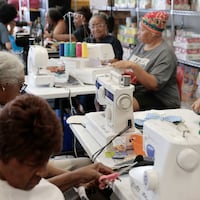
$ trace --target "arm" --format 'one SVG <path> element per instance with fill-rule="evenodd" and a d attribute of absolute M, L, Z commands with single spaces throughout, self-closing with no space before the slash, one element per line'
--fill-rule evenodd
<path fill-rule="evenodd" d="M 9 39 L 9 33 L 6 26 L 0 23 L 0 44 L 3 49 L 11 50 L 12 48 L 11 43 Z"/>
<path fill-rule="evenodd" d="M 54 34 L 53 32 L 52 38 L 58 41 L 66 41 L 64 42 L 70 41 L 70 35 L 68 34 Z M 76 41 L 76 39 L 74 35 L 72 33 L 71 35 L 71 39 L 72 41 Z M 50 37 L 50 34 L 49 35 Z"/>
<path fill-rule="evenodd" d="M 113 173 L 112 169 L 111 169 L 100 163 L 95 163 L 78 169 L 70 172 L 68 171 L 63 173 L 60 171 L 54 171 L 54 172 L 59 174 L 59 175 L 52 177 L 48 179 L 50 182 L 54 184 L 62 190 L 60 191 L 65 191 L 70 188 L 76 186 L 82 185 L 83 184 L 87 184 L 93 182 L 97 183 L 97 182 L 99 178 L 102 174 L 108 174 Z"/>
<path fill-rule="evenodd" d="M 60 20 L 57 24 L 53 31 L 53 34 L 56 34 L 54 35 L 58 34 L 62 34 L 67 33 L 67 27 L 65 22 L 63 21 L 65 20 Z"/>
<path fill-rule="evenodd" d="M 7 25 L 7 30 L 8 28 L 9 35 L 13 35 L 15 26 L 16 26 L 16 22 L 14 20 L 12 21 Z"/>
<path fill-rule="evenodd" d="M 63 174 L 69 171 L 65 170 L 64 170 L 60 168 L 54 166 L 53 164 L 49 163 L 47 165 L 47 173 L 45 177 L 48 178 L 50 178 L 58 175 Z"/>
<path fill-rule="evenodd" d="M 112 64 L 113 67 L 127 69 L 131 69 L 133 70 L 135 75 L 137 78 L 138 82 L 139 82 L 145 87 L 150 90 L 152 90 L 156 91 L 158 88 L 157 80 L 156 80 L 155 76 L 147 72 L 141 67 L 137 64 L 131 61 L 126 61 L 122 60 L 124 61 L 119 61 Z"/>
<path fill-rule="evenodd" d="M 5 46 L 7 50 L 11 50 L 12 48 L 12 46 L 10 42 L 6 42 L 5 45 Z"/>

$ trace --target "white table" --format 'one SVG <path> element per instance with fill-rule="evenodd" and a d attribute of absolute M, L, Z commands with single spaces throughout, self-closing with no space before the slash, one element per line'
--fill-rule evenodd
<path fill-rule="evenodd" d="M 34 85 L 29 83 L 28 78 L 27 76 L 26 79 L 25 78 L 27 85 L 26 92 L 34 95 L 42 97 L 46 99 L 52 99 L 70 97 L 70 96 L 73 97 L 79 95 L 90 94 L 94 94 L 96 89 L 94 85 L 88 85 L 84 84 L 80 85 L 68 86 L 60 88 L 44 86 L 34 86 Z"/>
<path fill-rule="evenodd" d="M 42 97 L 42 98 L 47 99 L 58 99 L 59 104 L 60 114 L 61 119 L 64 117 L 63 98 L 69 98 L 74 97 L 78 95 L 95 94 L 96 89 L 95 86 L 96 85 L 87 85 L 82 83 L 81 85 L 77 85 L 62 87 L 58 87 L 40 86 L 36 86 L 30 81 L 28 76 L 26 76 L 25 79 L 25 81 L 27 85 L 26 91 L 27 93 Z M 64 126 L 63 121 L 64 120 L 61 120 L 63 127 Z"/>
<path fill-rule="evenodd" d="M 73 116 L 68 119 L 68 122 L 74 134 L 81 144 L 90 157 L 98 150 L 101 148 L 101 147 L 97 141 L 93 138 L 85 127 L 79 124 L 84 124 L 84 116 Z M 200 116 L 196 114 L 191 110 L 183 109 L 170 109 L 168 110 L 155 110 L 140 112 L 135 112 L 134 114 L 134 118 L 144 118 L 145 115 L 149 112 L 153 112 L 157 113 L 161 115 L 176 115 L 181 116 L 182 120 L 188 128 L 198 134 L 199 134 L 200 127 L 199 124 L 200 120 Z M 129 200 L 131 199 L 136 200 L 138 199 L 134 199 L 133 193 L 131 191 L 130 183 L 128 175 L 123 175 L 123 176 L 119 178 L 123 181 L 119 182 L 121 181 L 115 181 L 113 188 L 113 190 L 116 196 L 121 200 Z M 111 167 L 115 164 L 111 158 L 106 158 L 103 153 L 97 158 L 97 161 L 101 162 Z"/>

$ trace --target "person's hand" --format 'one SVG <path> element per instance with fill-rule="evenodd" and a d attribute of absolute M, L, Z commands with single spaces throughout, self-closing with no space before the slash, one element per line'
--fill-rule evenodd
<path fill-rule="evenodd" d="M 133 71 L 129 71 L 128 69 L 126 70 L 125 68 L 124 73 L 124 75 L 129 75 L 131 78 L 131 83 L 133 84 L 137 84 L 138 82 L 137 78 L 134 73 Z"/>
<path fill-rule="evenodd" d="M 103 175 L 107 175 L 113 173 L 113 170 L 110 168 L 106 166 L 101 163 L 96 163 L 85 167 L 80 168 L 74 171 L 75 172 L 77 173 L 80 178 L 79 185 L 85 184 L 86 187 L 92 187 L 99 184 L 98 179 L 99 181 L 99 177 Z"/>
<path fill-rule="evenodd" d="M 134 66 L 134 63 L 130 61 L 121 60 L 110 64 L 110 66 L 117 68 L 129 69 L 132 68 L 133 64 Z"/>
<path fill-rule="evenodd" d="M 192 105 L 191 107 L 196 113 L 200 114 L 200 98 L 198 98 Z"/>

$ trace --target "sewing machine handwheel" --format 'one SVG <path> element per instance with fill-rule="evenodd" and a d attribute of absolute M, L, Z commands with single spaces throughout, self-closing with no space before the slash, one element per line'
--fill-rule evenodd
<path fill-rule="evenodd" d="M 178 153 L 177 158 L 177 164 L 183 169 L 187 171 L 192 171 L 198 166 L 200 159 L 198 154 L 194 149 L 186 148 L 188 149 L 183 149 L 182 151 Z"/>
<path fill-rule="evenodd" d="M 125 110 L 129 109 L 132 105 L 132 101 L 130 96 L 128 95 L 122 95 L 120 96 L 119 96 L 117 100 L 117 104 L 118 108 L 119 108 L 123 110 Z"/>

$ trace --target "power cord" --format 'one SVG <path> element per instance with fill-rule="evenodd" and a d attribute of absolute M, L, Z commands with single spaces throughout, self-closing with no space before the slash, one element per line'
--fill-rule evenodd
<path fill-rule="evenodd" d="M 73 106 L 71 94 L 71 90 L 69 88 L 69 97 L 68 95 L 70 106 L 70 113 L 72 116 L 77 114 L 75 107 Z M 75 135 L 73 138 L 73 151 L 76 158 L 78 157 L 77 150 L 76 148 L 77 142 Z M 76 124 L 78 124 L 77 122 Z"/>
<path fill-rule="evenodd" d="M 72 116 L 77 114 L 75 107 L 73 106 L 71 94 L 71 90 L 69 88 L 69 97 L 70 109 L 70 113 Z"/>
<path fill-rule="evenodd" d="M 91 158 L 92 161 L 95 162 L 96 158 L 101 154 L 106 147 L 112 143 L 114 139 L 115 139 L 119 136 L 120 136 L 124 133 L 129 129 L 132 127 L 132 121 L 130 120 L 128 120 L 128 124 L 127 127 L 126 127 L 122 130 L 116 135 L 105 145 L 94 153 Z"/>

